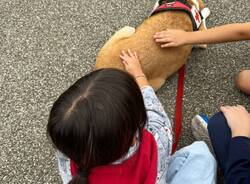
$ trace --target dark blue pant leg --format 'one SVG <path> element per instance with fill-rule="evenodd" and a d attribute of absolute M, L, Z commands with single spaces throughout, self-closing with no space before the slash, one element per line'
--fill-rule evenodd
<path fill-rule="evenodd" d="M 223 175 L 225 174 L 226 166 L 227 161 L 228 157 L 229 144 L 231 140 L 231 131 L 224 116 L 222 112 L 220 112 L 216 114 L 209 120 L 208 125 L 208 130 L 211 142 L 216 156 L 218 161 L 219 165 L 221 168 Z"/>

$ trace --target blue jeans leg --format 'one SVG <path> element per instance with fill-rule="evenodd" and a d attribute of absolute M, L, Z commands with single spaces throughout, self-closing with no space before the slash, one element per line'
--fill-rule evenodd
<path fill-rule="evenodd" d="M 226 165 L 228 157 L 229 144 L 231 139 L 231 131 L 224 116 L 222 112 L 218 112 L 220 113 L 217 113 L 209 120 L 208 125 L 208 130 L 211 142 L 217 159 L 220 167 L 224 176 L 225 173 L 226 167 Z"/>
<path fill-rule="evenodd" d="M 204 142 L 200 141 L 198 142 L 194 142 L 194 143 L 179 150 L 171 157 L 169 161 L 169 165 L 166 176 L 166 183 L 169 184 L 215 184 L 216 182 L 216 166 L 217 166 L 216 162 L 214 158 L 210 152 L 207 146 Z"/>

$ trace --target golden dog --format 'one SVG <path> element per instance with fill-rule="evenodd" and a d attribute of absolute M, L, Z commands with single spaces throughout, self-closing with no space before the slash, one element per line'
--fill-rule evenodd
<path fill-rule="evenodd" d="M 193 31 L 192 21 L 190 17 L 187 13 L 180 11 L 165 11 L 149 17 L 149 18 L 142 22 L 142 24 L 136 29 L 127 26 L 121 29 L 112 36 L 104 46 L 103 46 L 98 55 L 96 61 L 95 69 L 106 68 L 117 68 L 123 70 L 125 70 L 124 66 L 120 58 L 121 51 L 124 50 L 130 49 L 137 52 L 141 63 L 142 68 L 151 86 L 156 90 L 160 88 L 164 84 L 166 79 L 175 72 L 183 65 L 185 64 L 191 52 L 192 46 L 188 45 L 179 47 L 167 48 L 161 48 L 159 44 L 154 41 L 153 36 L 155 33 L 169 29 L 181 29 L 187 31 Z M 186 0 L 191 5 L 195 5 L 198 11 L 204 8 L 202 0 Z M 199 30 L 206 28 L 204 21 L 200 26 Z"/>

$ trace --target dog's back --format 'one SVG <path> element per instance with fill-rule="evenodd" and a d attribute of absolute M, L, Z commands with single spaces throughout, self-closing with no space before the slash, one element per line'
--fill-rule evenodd
<path fill-rule="evenodd" d="M 96 64 L 96 69 L 103 68 L 118 68 L 124 70 L 124 67 L 119 56 L 122 50 L 132 49 L 133 51 L 137 51 L 142 65 L 142 68 L 148 79 L 150 84 L 156 89 L 157 89 L 165 82 L 166 78 L 178 70 L 186 61 L 191 51 L 191 46 L 186 46 L 170 48 L 161 48 L 159 44 L 154 41 L 153 36 L 156 32 L 163 31 L 167 29 L 182 29 L 186 31 L 192 31 L 192 23 L 189 17 L 186 13 L 182 12 L 162 12 L 150 17 L 143 22 L 133 33 L 133 30 L 126 29 L 118 31 L 103 47 L 99 53 L 97 57 Z"/>

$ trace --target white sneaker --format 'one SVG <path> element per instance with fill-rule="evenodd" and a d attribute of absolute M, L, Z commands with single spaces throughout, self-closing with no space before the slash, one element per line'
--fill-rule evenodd
<path fill-rule="evenodd" d="M 210 148 L 210 149 L 212 148 L 208 132 L 207 125 L 208 127 L 208 122 L 209 118 L 205 115 L 204 114 L 201 114 L 197 115 L 193 118 L 191 122 L 191 126 L 192 132 L 194 136 L 196 139 L 197 140 L 205 141 Z"/>

